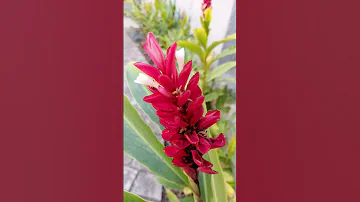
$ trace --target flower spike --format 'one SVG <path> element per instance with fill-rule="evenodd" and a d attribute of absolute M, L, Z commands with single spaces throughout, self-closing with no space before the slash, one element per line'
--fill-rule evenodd
<path fill-rule="evenodd" d="M 217 110 L 209 111 L 203 116 L 204 111 L 203 104 L 205 100 L 201 90 L 198 85 L 200 76 L 197 71 L 188 81 L 192 68 L 192 61 L 187 62 L 184 66 L 184 49 L 176 50 L 176 43 L 169 47 L 165 59 L 162 54 L 161 48 L 152 33 L 148 33 L 144 47 L 149 56 L 158 68 L 152 66 L 147 64 L 138 62 L 133 64 L 145 74 L 140 73 L 135 82 L 140 84 L 147 85 L 152 94 L 144 97 L 143 100 L 151 104 L 155 110 L 160 122 L 165 128 L 162 132 L 162 138 L 171 144 L 164 148 L 164 153 L 168 156 L 173 158 L 172 164 L 176 166 L 181 167 L 188 176 L 195 180 L 198 178 L 198 172 L 203 172 L 209 174 L 216 174 L 217 172 L 211 169 L 213 165 L 201 157 L 211 149 L 219 148 L 225 146 L 226 142 L 225 136 L 221 134 L 215 138 L 209 137 L 205 130 L 220 120 L 220 111 Z M 176 61 L 179 68 L 179 74 L 176 68 Z"/>

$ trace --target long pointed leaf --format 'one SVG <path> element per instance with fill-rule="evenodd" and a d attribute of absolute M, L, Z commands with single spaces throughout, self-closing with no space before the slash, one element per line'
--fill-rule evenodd
<path fill-rule="evenodd" d="M 194 32 L 195 39 L 196 39 L 199 44 L 201 44 L 202 47 L 206 48 L 207 42 L 207 36 L 206 32 L 204 28 L 197 28 L 193 30 Z"/>
<path fill-rule="evenodd" d="M 149 95 L 149 91 L 145 86 L 134 82 L 141 71 L 134 66 L 132 62 L 127 65 L 126 76 L 126 80 L 130 91 L 135 100 L 140 108 L 148 115 L 150 119 L 160 127 L 160 129 L 163 129 L 162 125 L 160 125 L 159 120 L 155 113 L 155 109 L 151 106 L 151 104 L 144 102 L 143 99 L 145 96 Z"/>
<path fill-rule="evenodd" d="M 229 143 L 227 148 L 228 152 L 228 158 L 229 158 L 231 159 L 234 154 L 236 150 L 236 135 L 234 135 L 231 139 Z"/>
<path fill-rule="evenodd" d="M 217 152 L 216 148 L 215 150 L 211 150 L 208 152 L 210 160 L 213 164 L 213 169 L 217 171 L 219 173 L 217 174 L 211 175 L 211 179 L 212 191 L 213 197 L 215 202 L 226 202 L 227 200 L 226 183 L 224 178 L 222 169 L 220 164 L 219 157 L 217 153 Z"/>
<path fill-rule="evenodd" d="M 204 58 L 204 52 L 199 45 L 196 44 L 192 42 L 188 41 L 180 41 L 176 43 L 178 44 L 177 45 L 186 49 L 187 49 L 192 52 L 198 55 L 202 61 Z"/>
<path fill-rule="evenodd" d="M 202 200 L 207 202 L 208 201 L 212 201 L 212 197 L 211 180 L 211 176 L 207 174 L 200 172 L 199 175 L 199 180 L 201 196 Z M 205 159 L 205 155 L 207 155 L 206 153 L 204 156 Z"/>
<path fill-rule="evenodd" d="M 231 47 L 223 51 L 214 57 L 209 63 L 211 64 L 217 60 L 218 60 L 226 56 L 231 55 L 236 53 L 236 46 L 231 46 Z"/>
<path fill-rule="evenodd" d="M 236 40 L 236 34 L 237 33 L 233 34 L 225 38 L 225 39 L 213 42 L 207 49 L 205 53 L 206 56 L 208 56 L 214 48 L 223 43 L 228 42 L 226 41 Z"/>
<path fill-rule="evenodd" d="M 213 169 L 217 171 L 218 173 L 213 175 L 201 174 L 200 175 L 200 187 L 202 192 L 206 192 L 203 198 L 207 202 L 207 201 L 216 202 L 227 202 L 226 184 L 219 158 L 218 152 L 216 151 L 220 149 L 213 149 L 203 156 L 206 160 L 210 161 L 213 165 Z M 211 132 L 207 132 L 211 138 L 212 136 Z M 207 111 L 206 104 L 204 107 L 205 111 Z"/>
<path fill-rule="evenodd" d="M 153 173 L 175 183 L 188 187 L 188 180 L 186 176 L 182 170 L 176 166 L 172 165 L 171 160 L 168 156 L 166 156 L 163 150 L 164 147 L 159 141 L 153 133 L 148 125 L 146 125 L 139 115 L 136 110 L 131 104 L 126 96 L 124 94 L 124 151 L 131 157 L 135 159 L 145 166 L 149 168 Z"/>
<path fill-rule="evenodd" d="M 128 192 L 124 190 L 123 193 L 123 197 L 124 201 L 129 202 L 146 202 L 146 200 L 145 200 L 139 196 L 132 193 Z"/>
<path fill-rule="evenodd" d="M 176 190 L 183 190 L 185 187 L 183 185 L 177 184 L 174 182 L 168 181 L 167 179 L 160 177 L 158 177 L 157 180 L 158 182 L 164 186 L 164 187 L 169 188 Z"/>
<path fill-rule="evenodd" d="M 207 82 L 209 82 L 214 79 L 221 76 L 222 75 L 226 72 L 230 70 L 231 69 L 236 66 L 236 62 L 234 61 L 230 61 L 232 62 L 227 62 L 217 67 L 210 72 L 210 76 L 207 80 Z"/>

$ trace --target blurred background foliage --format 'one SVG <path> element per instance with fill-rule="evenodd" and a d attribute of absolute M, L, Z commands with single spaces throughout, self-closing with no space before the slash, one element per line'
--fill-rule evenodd
<path fill-rule="evenodd" d="M 132 5 L 132 11 L 124 13 L 132 18 L 140 27 L 140 32 L 145 36 L 150 32 L 152 32 L 158 40 L 160 45 L 162 49 L 167 49 L 173 42 L 183 40 L 187 40 L 193 37 L 190 31 L 190 19 L 185 11 L 181 11 L 176 8 L 176 3 L 172 0 L 155 0 L 152 2 L 148 2 L 144 1 L 138 2 L 134 0 L 129 0 L 126 2 Z"/>

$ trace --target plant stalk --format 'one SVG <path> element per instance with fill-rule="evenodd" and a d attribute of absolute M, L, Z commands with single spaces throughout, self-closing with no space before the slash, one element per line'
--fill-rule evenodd
<path fill-rule="evenodd" d="M 205 94 L 206 91 L 206 87 L 207 85 L 206 80 L 208 72 L 208 66 L 207 68 L 206 58 L 205 60 L 202 64 L 204 68 L 204 70 L 202 80 L 202 89 Z"/>
<path fill-rule="evenodd" d="M 202 202 L 200 190 L 199 186 L 199 182 L 198 180 L 194 181 L 193 179 L 189 177 L 189 180 L 191 188 L 193 193 L 194 201 L 197 202 Z"/>

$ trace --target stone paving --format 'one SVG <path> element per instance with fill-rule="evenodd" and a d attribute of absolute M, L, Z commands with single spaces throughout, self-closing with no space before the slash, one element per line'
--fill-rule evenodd
<path fill-rule="evenodd" d="M 156 176 L 150 172 L 147 168 L 144 167 L 135 160 L 124 154 L 124 190 L 129 191 L 138 195 L 139 195 L 145 199 L 155 202 L 161 202 L 162 198 L 162 185 L 156 181 Z M 126 71 L 126 64 L 132 61 L 137 61 L 146 62 L 144 55 L 140 51 L 137 44 L 126 34 L 131 27 L 136 28 L 137 24 L 124 15 L 124 75 Z M 148 119 L 142 111 L 140 111 L 140 115 L 144 118 L 146 123 L 150 125 L 154 132 L 160 140 L 160 129 Z M 135 102 L 126 84 L 125 75 L 124 76 L 124 93 L 129 99 L 134 106 Z M 139 109 L 138 108 L 135 104 L 135 108 Z"/>

